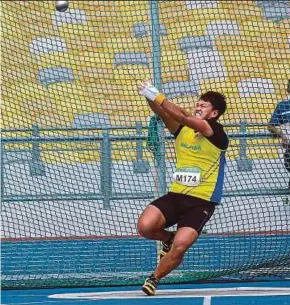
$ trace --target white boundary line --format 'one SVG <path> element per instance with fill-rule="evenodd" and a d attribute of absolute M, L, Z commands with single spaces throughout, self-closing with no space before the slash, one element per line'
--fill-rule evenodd
<path fill-rule="evenodd" d="M 164 289 L 159 290 L 153 298 L 204 298 L 204 305 L 210 305 L 212 297 L 222 297 L 265 296 L 277 296 L 290 295 L 290 288 L 262 287 L 237 287 L 233 288 L 216 288 L 194 289 L 174 289 L 170 290 Z M 149 298 L 145 294 L 138 290 L 134 291 L 119 291 L 101 292 L 79 293 L 74 293 L 58 294 L 50 295 L 49 298 L 56 299 L 81 299 L 86 300 L 125 299 L 136 299 Z"/>
<path fill-rule="evenodd" d="M 204 305 L 211 305 L 211 296 L 206 296 L 208 297 L 204 297 L 203 304 Z"/>

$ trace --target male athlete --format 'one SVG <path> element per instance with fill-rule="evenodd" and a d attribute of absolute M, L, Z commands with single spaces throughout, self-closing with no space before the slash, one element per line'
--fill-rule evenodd
<path fill-rule="evenodd" d="M 170 132 L 175 136 L 176 164 L 176 170 L 173 176 L 173 181 L 168 193 L 149 204 L 139 218 L 137 227 L 141 236 L 150 239 L 162 241 L 162 250 L 160 254 L 160 261 L 154 273 L 145 280 L 142 290 L 148 295 L 154 295 L 159 281 L 180 265 L 186 252 L 199 236 L 203 227 L 213 214 L 216 206 L 221 200 L 223 184 L 225 160 L 225 152 L 228 147 L 228 138 L 221 125 L 216 120 L 226 111 L 226 103 L 225 98 L 222 94 L 211 91 L 201 95 L 192 114 L 172 103 L 148 81 L 143 81 L 138 88 L 139 94 L 146 98 L 152 110 L 159 115 Z M 177 233 L 170 232 L 164 229 L 177 224 Z"/>

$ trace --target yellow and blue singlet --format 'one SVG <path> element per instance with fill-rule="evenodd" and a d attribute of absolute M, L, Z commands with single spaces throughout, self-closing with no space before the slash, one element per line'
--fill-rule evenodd
<path fill-rule="evenodd" d="M 179 130 L 175 140 L 176 160 L 176 171 L 182 171 L 183 168 L 189 169 L 191 168 L 200 170 L 200 183 L 196 186 L 187 186 L 175 180 L 170 187 L 170 192 L 184 194 L 192 196 L 216 203 L 220 203 L 222 195 L 224 177 L 225 159 L 225 153 L 228 146 L 228 138 L 222 127 L 224 126 L 213 120 L 208 120 L 214 132 L 213 136 L 208 138 L 188 127 L 184 126 Z"/>

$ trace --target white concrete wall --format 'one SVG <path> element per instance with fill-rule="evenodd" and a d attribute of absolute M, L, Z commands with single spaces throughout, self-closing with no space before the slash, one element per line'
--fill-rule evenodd
<path fill-rule="evenodd" d="M 102 201 L 93 200 L 65 201 L 6 202 L 2 204 L 2 237 L 6 238 L 29 237 L 90 236 L 133 235 L 137 234 L 136 223 L 138 217 L 150 200 L 145 198 L 144 200 L 116 200 L 111 202 L 111 209 L 104 209 Z M 224 197 L 222 206 L 219 206 L 215 214 L 206 227 L 208 233 L 224 233 L 237 232 L 289 230 L 290 206 L 285 204 L 286 196 L 259 196 L 255 197 Z M 5 166 L 5 195 L 23 194 L 82 193 L 100 192 L 100 164 L 56 165 L 46 165 L 46 176 L 30 177 L 28 163 L 10 163 Z M 229 161 L 226 171 L 224 191 L 266 188 L 285 188 L 288 183 L 288 172 L 285 170 L 281 159 L 274 160 L 254 161 L 252 172 L 237 172 L 236 161 Z M 114 163 L 113 170 L 113 191 L 118 192 L 156 191 L 153 178 L 154 170 L 152 163 L 149 174 L 133 174 L 133 163 Z M 173 164 L 167 164 L 167 182 L 169 187 L 171 175 L 173 171 Z"/>

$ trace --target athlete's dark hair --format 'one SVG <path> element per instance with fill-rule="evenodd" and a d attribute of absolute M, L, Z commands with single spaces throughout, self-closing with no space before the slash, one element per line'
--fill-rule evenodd
<path fill-rule="evenodd" d="M 226 98 L 223 94 L 216 92 L 212 91 L 208 91 L 200 96 L 200 100 L 202 100 L 208 102 L 212 104 L 214 110 L 218 110 L 218 116 L 214 119 L 218 119 L 221 115 L 225 113 L 227 107 L 226 102 Z"/>

